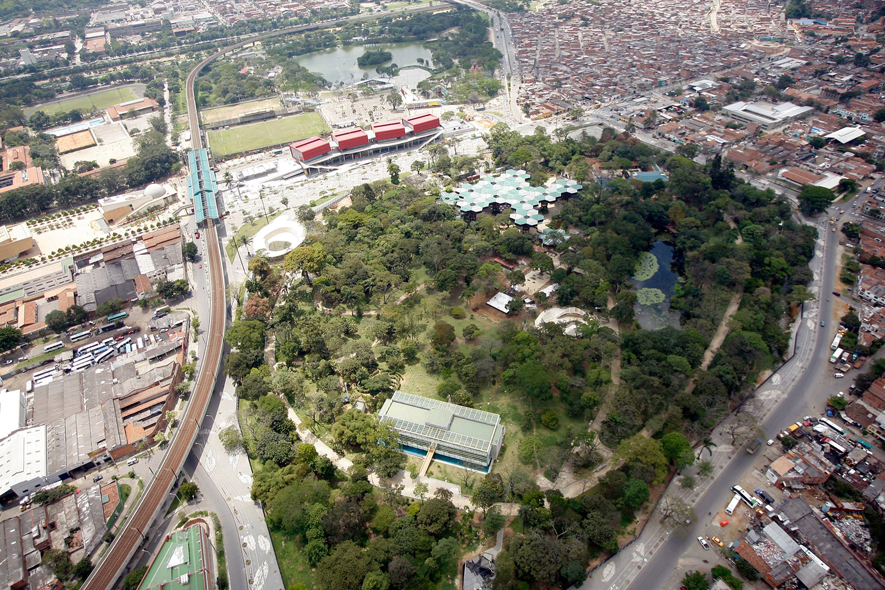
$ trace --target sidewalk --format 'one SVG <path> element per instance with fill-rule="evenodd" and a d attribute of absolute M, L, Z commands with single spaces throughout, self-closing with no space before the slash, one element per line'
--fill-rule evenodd
<path fill-rule="evenodd" d="M 437 489 L 446 489 L 452 493 L 452 503 L 461 510 L 474 507 L 469 498 L 461 494 L 460 486 L 433 478 L 425 477 L 412 478 L 410 474 L 402 470 L 392 478 L 384 479 L 373 473 L 369 477 L 369 482 L 374 486 L 387 488 L 391 487 L 402 486 L 401 494 L 409 498 L 419 499 L 414 490 L 416 484 L 423 483 L 427 485 L 428 491 L 424 497 L 432 497 Z M 288 407 L 288 416 L 296 425 L 299 437 L 303 442 L 313 445 L 319 454 L 328 458 L 338 469 L 347 472 L 354 463 L 348 459 L 341 456 L 321 440 L 316 437 L 311 431 L 302 426 L 302 421 L 291 407 Z"/>

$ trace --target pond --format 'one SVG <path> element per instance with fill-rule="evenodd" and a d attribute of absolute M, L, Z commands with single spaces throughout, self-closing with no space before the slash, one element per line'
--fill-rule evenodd
<path fill-rule="evenodd" d="M 377 76 L 375 71 L 376 65 L 363 68 L 357 65 L 357 59 L 369 49 L 374 50 L 382 49 L 392 52 L 393 60 L 380 65 L 387 66 L 394 63 L 401 67 L 418 64 L 417 59 L 422 57 L 428 64 L 431 59 L 431 51 L 422 44 L 413 43 L 403 43 L 343 46 L 311 53 L 294 58 L 300 65 L 311 72 L 322 75 L 330 84 L 353 84 L 365 78 L 372 78 Z"/>
<path fill-rule="evenodd" d="M 634 314 L 642 329 L 653 330 L 669 326 L 680 328 L 680 312 L 670 310 L 670 301 L 678 280 L 678 274 L 671 269 L 674 248 L 662 241 L 656 241 L 650 252 L 645 253 L 632 280 L 638 301 L 634 304 Z"/>

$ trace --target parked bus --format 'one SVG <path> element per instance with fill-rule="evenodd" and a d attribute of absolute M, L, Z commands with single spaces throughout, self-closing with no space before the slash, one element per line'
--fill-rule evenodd
<path fill-rule="evenodd" d="M 43 351 L 47 353 L 64 348 L 64 343 L 60 341 L 56 341 L 45 346 Z"/>
<path fill-rule="evenodd" d="M 154 317 L 158 317 L 160 313 L 161 314 L 165 313 L 169 313 L 171 309 L 170 306 L 166 305 L 156 309 L 154 312 Z"/>
<path fill-rule="evenodd" d="M 144 346 L 143 339 L 140 337 L 136 340 L 137 346 L 138 349 L 142 349 Z"/>
<path fill-rule="evenodd" d="M 100 333 L 106 333 L 112 331 L 119 328 L 123 326 L 123 322 L 113 322 L 115 323 L 110 323 L 100 327 Z"/>
<path fill-rule="evenodd" d="M 104 362 L 114 356 L 115 350 L 109 349 L 96 356 L 95 361 L 96 364 Z"/>
<path fill-rule="evenodd" d="M 118 342 L 117 342 L 115 346 L 119 349 L 124 347 L 130 343 L 132 339 L 130 338 L 132 337 L 128 337 L 124 339 Z"/>
<path fill-rule="evenodd" d="M 845 430 L 838 426 L 833 422 L 825 418 L 821 418 L 818 422 L 823 424 L 832 430 L 842 435 L 845 435 Z"/>
<path fill-rule="evenodd" d="M 830 447 L 832 451 L 840 455 L 845 455 L 849 451 L 831 439 L 828 438 L 824 440 Z"/>
<path fill-rule="evenodd" d="M 842 334 L 841 333 L 837 333 L 831 345 L 831 350 L 835 351 L 838 348 L 842 338 Z"/>
<path fill-rule="evenodd" d="M 734 496 L 726 508 L 725 511 L 727 515 L 732 515 L 737 507 L 741 500 L 741 496 L 735 492 Z"/>
<path fill-rule="evenodd" d="M 128 317 L 128 313 L 126 312 L 119 312 L 119 313 L 108 316 L 107 319 L 108 322 L 115 322 L 115 321 L 124 319 Z"/>
<path fill-rule="evenodd" d="M 94 342 L 79 348 L 76 352 L 76 356 L 80 356 L 84 354 L 88 353 L 101 347 L 103 345 L 99 342 Z"/>
<path fill-rule="evenodd" d="M 731 488 L 733 492 L 740 497 L 740 499 L 752 509 L 754 509 L 757 505 L 762 503 L 760 501 L 748 493 L 739 485 L 736 485 Z"/>
<path fill-rule="evenodd" d="M 91 331 L 85 331 L 73 335 L 69 338 L 71 342 L 76 342 L 83 339 L 87 338 L 91 335 Z"/>
<path fill-rule="evenodd" d="M 842 355 L 843 351 L 841 348 L 837 348 L 833 354 L 830 359 L 830 363 L 835 363 Z"/>
<path fill-rule="evenodd" d="M 857 439 L 856 444 L 868 450 L 872 450 L 872 446 L 867 442 L 861 439 Z"/>
<path fill-rule="evenodd" d="M 53 375 L 57 370 L 55 366 L 51 368 L 47 369 L 34 373 L 32 377 L 35 382 L 39 381 L 45 378 Z"/>

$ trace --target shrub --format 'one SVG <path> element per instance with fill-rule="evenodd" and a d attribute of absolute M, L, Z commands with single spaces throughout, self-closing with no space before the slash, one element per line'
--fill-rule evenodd
<path fill-rule="evenodd" d="M 461 307 L 452 307 L 450 311 L 450 315 L 455 319 L 464 319 L 466 316 L 466 311 Z"/>
<path fill-rule="evenodd" d="M 546 427 L 552 430 L 557 430 L 559 426 L 559 418 L 555 412 L 551 409 L 549 409 L 542 414 L 540 419 L 542 424 Z"/>
<path fill-rule="evenodd" d="M 535 436 L 527 436 L 519 441 L 518 450 L 518 458 L 521 463 L 526 464 L 530 464 L 536 462 L 540 453 L 542 446 L 540 439 Z"/>

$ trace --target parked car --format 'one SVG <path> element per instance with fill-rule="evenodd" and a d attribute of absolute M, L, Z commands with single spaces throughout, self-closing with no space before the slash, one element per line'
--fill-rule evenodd
<path fill-rule="evenodd" d="M 714 536 L 712 538 L 711 536 L 711 541 L 720 547 L 722 547 L 725 545 L 724 544 L 718 537 Z"/>
<path fill-rule="evenodd" d="M 821 327 L 824 327 L 825 325 L 825 321 L 821 321 L 820 323 Z"/>
<path fill-rule="evenodd" d="M 93 477 L 93 482 L 96 483 L 102 480 L 104 476 L 100 475 L 96 475 L 98 476 Z"/>
<path fill-rule="evenodd" d="M 704 537 L 700 536 L 696 538 L 698 541 L 704 549 L 705 550 L 709 550 L 710 548 L 709 544 L 708 543 Z"/>
<path fill-rule="evenodd" d="M 833 410 L 831 407 L 827 407 L 826 409 L 826 413 L 827 417 L 834 417 L 834 415 L 835 415 Z"/>
<path fill-rule="evenodd" d="M 834 373 L 834 377 L 838 379 L 843 378 L 845 377 L 844 373 L 839 372 L 835 372 L 837 373 Z"/>
<path fill-rule="evenodd" d="M 774 439 L 768 439 L 766 444 L 769 446 L 773 445 L 774 443 Z"/>

